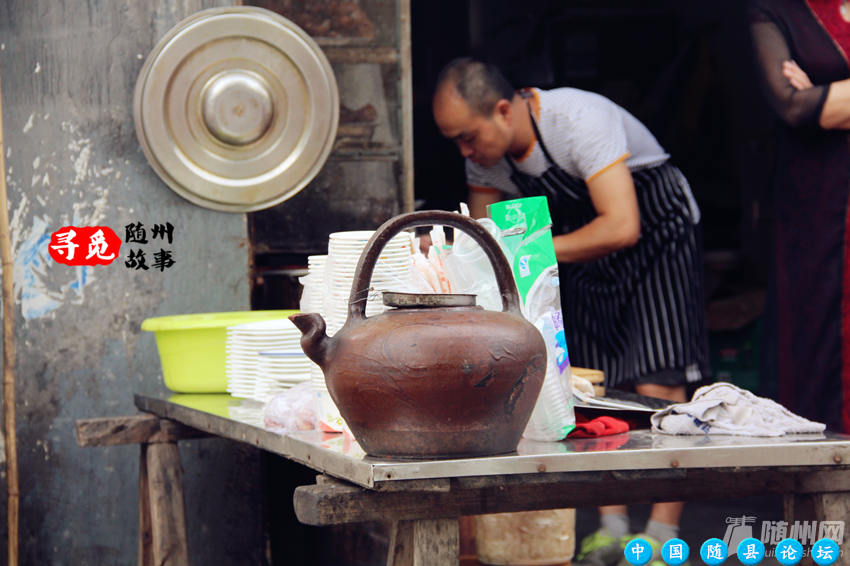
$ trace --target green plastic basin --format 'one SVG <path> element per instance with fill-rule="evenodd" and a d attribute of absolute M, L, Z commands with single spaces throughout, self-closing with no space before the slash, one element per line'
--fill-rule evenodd
<path fill-rule="evenodd" d="M 295 310 L 245 311 L 180 315 L 152 318 L 144 320 L 140 329 L 153 332 L 160 357 L 165 385 L 172 391 L 180 393 L 225 393 L 227 388 L 225 368 L 226 357 L 225 348 L 227 327 L 245 323 L 285 318 L 300 311 Z"/>

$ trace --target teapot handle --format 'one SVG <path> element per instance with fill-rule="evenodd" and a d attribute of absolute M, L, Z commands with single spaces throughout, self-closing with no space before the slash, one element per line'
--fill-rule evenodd
<path fill-rule="evenodd" d="M 503 311 L 522 317 L 518 292 L 510 265 L 495 239 L 486 229 L 477 222 L 466 216 L 457 213 L 442 211 L 419 211 L 400 215 L 385 222 L 373 235 L 365 247 L 357 266 L 352 287 L 352 296 L 360 296 L 360 292 L 367 289 L 371 280 L 376 263 L 385 245 L 396 235 L 404 229 L 420 226 L 440 225 L 449 226 L 467 233 L 481 246 L 493 266 L 502 299 Z M 365 318 L 366 301 L 351 301 L 348 307 L 348 321 L 356 323 Z"/>

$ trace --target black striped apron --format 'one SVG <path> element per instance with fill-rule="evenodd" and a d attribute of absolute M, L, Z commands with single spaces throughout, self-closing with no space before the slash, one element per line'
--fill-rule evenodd
<path fill-rule="evenodd" d="M 668 162 L 659 166 L 632 172 L 640 209 L 641 235 L 637 245 L 587 263 L 560 264 L 561 296 L 571 365 L 604 370 L 607 386 L 615 386 L 645 376 L 669 370 L 685 371 L 696 366 L 705 373 L 708 361 L 707 332 L 705 324 L 701 250 L 698 244 L 681 173 Z M 556 164 L 546 148 L 532 112 L 531 118 L 536 137 L 548 163 L 548 169 L 538 178 L 520 172 L 510 156 L 506 158 L 513 171 L 511 179 L 524 196 L 547 196 L 556 234 L 573 231 L 591 222 L 597 215 L 585 182 L 568 174 Z"/>

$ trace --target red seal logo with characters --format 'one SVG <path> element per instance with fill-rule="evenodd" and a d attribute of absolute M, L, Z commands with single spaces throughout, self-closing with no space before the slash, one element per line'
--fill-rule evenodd
<path fill-rule="evenodd" d="M 103 226 L 81 227 L 65 226 L 51 234 L 49 253 L 52 259 L 61 264 L 72 266 L 110 265 L 120 254 L 121 240 L 111 228 Z"/>

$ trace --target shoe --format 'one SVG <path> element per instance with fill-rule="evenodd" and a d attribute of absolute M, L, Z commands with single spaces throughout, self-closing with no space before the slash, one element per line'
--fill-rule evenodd
<path fill-rule="evenodd" d="M 628 535 L 619 539 L 612 536 L 607 530 L 603 528 L 587 536 L 581 541 L 580 548 L 577 558 L 573 563 L 573 566 L 616 566 L 623 557 L 624 548 L 626 543 L 633 538 L 633 535 Z"/>

